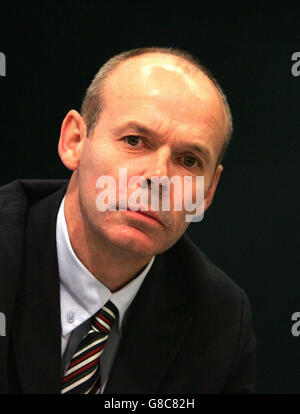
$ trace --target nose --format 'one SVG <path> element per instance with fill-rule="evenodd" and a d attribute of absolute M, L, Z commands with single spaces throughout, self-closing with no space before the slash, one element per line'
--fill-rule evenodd
<path fill-rule="evenodd" d="M 169 176 L 169 168 L 170 152 L 168 148 L 161 148 L 151 154 L 144 165 L 144 176 L 149 184 L 151 181 L 151 177 L 156 177 Z"/>
<path fill-rule="evenodd" d="M 147 158 L 143 160 L 143 172 L 142 174 L 147 183 L 141 186 L 148 189 L 148 201 L 151 202 L 151 210 L 159 211 L 163 208 L 161 203 L 165 200 L 165 203 L 168 203 L 168 198 L 170 195 L 168 191 L 170 187 L 169 183 L 171 163 L 171 152 L 169 146 L 163 146 L 152 152 L 148 154 Z"/>

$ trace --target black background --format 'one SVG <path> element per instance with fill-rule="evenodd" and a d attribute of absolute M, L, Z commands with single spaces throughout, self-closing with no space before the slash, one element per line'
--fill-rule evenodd
<path fill-rule="evenodd" d="M 0 51 L 7 55 L 6 77 L 0 77 L 0 118 L 1 132 L 0 163 L 1 167 L 0 186 L 18 178 L 70 178 L 70 173 L 62 164 L 56 151 L 62 120 L 69 109 L 79 109 L 85 90 L 100 66 L 111 56 L 122 51 L 141 46 L 172 46 L 185 49 L 196 55 L 213 73 L 226 93 L 233 112 L 234 132 L 232 143 L 224 162 L 224 169 L 214 202 L 201 223 L 192 223 L 188 232 L 200 248 L 247 292 L 251 303 L 258 342 L 257 363 L 257 393 L 298 393 L 300 389 L 300 338 L 291 335 L 291 314 L 300 310 L 300 282 L 298 260 L 298 234 L 296 229 L 299 155 L 295 147 L 299 140 L 300 78 L 291 74 L 292 54 L 300 49 L 300 8 L 295 2 L 252 3 L 251 8 L 236 9 L 233 5 L 218 3 L 210 6 L 203 2 L 185 2 L 181 7 L 171 2 L 113 2 L 91 1 L 31 2 L 15 3 L 2 1 L 0 8 Z"/>

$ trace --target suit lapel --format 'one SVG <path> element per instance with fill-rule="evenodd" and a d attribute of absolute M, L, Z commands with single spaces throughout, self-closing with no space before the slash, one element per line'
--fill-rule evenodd
<path fill-rule="evenodd" d="M 182 288 L 180 288 L 180 280 L 176 280 L 180 273 L 179 269 L 172 268 L 173 259 L 171 251 L 156 257 L 151 269 L 130 308 L 128 318 L 122 329 L 122 337 L 115 361 L 112 368 L 106 388 L 104 393 L 135 393 L 139 394 L 148 393 L 155 393 L 158 389 L 180 348 L 191 321 L 191 313 L 188 302 Z"/>
<path fill-rule="evenodd" d="M 25 238 L 25 250 L 23 274 L 21 280 L 12 330 L 13 343 L 17 369 L 22 392 L 27 393 L 60 393 L 61 337 L 59 279 L 56 250 L 56 219 L 59 206 L 66 190 L 65 186 L 59 191 L 37 203 L 29 210 Z"/>

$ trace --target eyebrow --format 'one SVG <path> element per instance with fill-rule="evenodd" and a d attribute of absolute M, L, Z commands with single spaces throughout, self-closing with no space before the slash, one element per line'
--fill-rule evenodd
<path fill-rule="evenodd" d="M 133 130 L 138 133 L 143 135 L 147 135 L 158 136 L 157 132 L 154 130 L 150 128 L 140 124 L 134 121 L 130 121 L 126 123 L 126 124 L 119 127 L 116 127 L 112 129 L 112 133 L 116 136 L 121 135 L 129 130 Z M 200 144 L 188 143 L 184 143 L 185 146 L 191 150 L 196 152 L 202 155 L 206 160 L 210 160 L 211 159 L 211 155 L 209 150 L 204 146 Z"/>
<path fill-rule="evenodd" d="M 192 150 L 199 153 L 205 158 L 208 160 L 212 159 L 210 153 L 207 148 L 201 145 L 197 144 L 188 144 L 186 145 L 192 149 L 190 150 Z"/>
<path fill-rule="evenodd" d="M 116 135 L 120 135 L 124 133 L 128 130 L 130 129 L 141 134 L 150 135 L 157 135 L 157 133 L 153 130 L 134 121 L 130 121 L 125 124 L 125 125 L 118 127 L 112 129 L 113 134 Z"/>

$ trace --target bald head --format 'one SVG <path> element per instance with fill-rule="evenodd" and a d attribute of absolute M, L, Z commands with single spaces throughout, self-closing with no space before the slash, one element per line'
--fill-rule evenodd
<path fill-rule="evenodd" d="M 231 113 L 226 98 L 217 82 L 213 77 L 210 72 L 188 53 L 177 49 L 157 48 L 144 48 L 124 52 L 112 58 L 103 65 L 96 75 L 87 91 L 82 105 L 81 112 L 87 125 L 87 134 L 91 134 L 108 100 L 121 98 L 138 99 L 139 90 L 143 94 L 143 88 L 147 86 L 147 93 L 153 97 L 158 94 L 172 105 L 179 111 L 188 110 L 188 105 L 184 109 L 183 101 L 187 102 L 192 98 L 199 106 L 198 118 L 201 119 L 201 104 L 205 103 L 214 106 L 214 116 L 209 122 L 218 126 L 221 145 L 217 165 L 221 162 L 232 134 L 232 122 Z"/>

